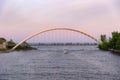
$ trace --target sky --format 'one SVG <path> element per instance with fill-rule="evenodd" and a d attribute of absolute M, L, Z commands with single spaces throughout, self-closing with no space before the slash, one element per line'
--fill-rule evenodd
<path fill-rule="evenodd" d="M 0 37 L 4 37 L 9 40 L 12 39 L 17 42 L 18 42 L 22 40 L 28 36 L 30 36 L 30 35 L 45 29 L 53 28 L 64 27 L 76 29 L 87 33 L 98 39 L 101 34 L 105 34 L 108 36 L 110 36 L 111 32 L 116 31 L 120 31 L 120 0 L 0 0 Z M 74 41 L 79 42 L 80 40 L 88 42 L 92 40 L 80 34 L 73 32 L 65 31 L 59 32 L 61 31 L 53 31 L 51 32 L 45 33 L 34 38 L 29 41 L 31 41 L 36 42 L 39 38 L 39 41 L 44 42 L 55 41 L 59 41 L 61 38 L 61 41 Z"/>

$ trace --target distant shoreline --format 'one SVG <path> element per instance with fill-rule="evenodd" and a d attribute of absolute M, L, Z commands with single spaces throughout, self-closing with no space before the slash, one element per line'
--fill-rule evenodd
<path fill-rule="evenodd" d="M 29 43 L 30 46 L 90 46 L 99 45 L 97 43 Z"/>

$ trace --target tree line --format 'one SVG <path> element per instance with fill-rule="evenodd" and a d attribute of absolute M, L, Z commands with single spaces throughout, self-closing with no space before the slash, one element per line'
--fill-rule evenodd
<path fill-rule="evenodd" d="M 120 33 L 118 32 L 112 32 L 112 37 L 109 37 L 109 39 L 107 39 L 106 35 L 101 35 L 101 44 L 99 46 L 100 49 L 103 50 L 120 50 Z"/>
<path fill-rule="evenodd" d="M 13 48 L 16 44 L 12 39 L 8 41 L 4 38 L 0 38 L 0 44 L 3 45 L 3 43 L 7 43 L 5 44 L 6 48 L 2 48 L 1 46 L 0 51 L 2 51 L 9 50 Z M 34 48 L 30 47 L 30 45 L 26 42 L 22 43 L 24 44 L 19 45 L 16 49 L 17 50 L 27 50 L 32 49 Z"/>

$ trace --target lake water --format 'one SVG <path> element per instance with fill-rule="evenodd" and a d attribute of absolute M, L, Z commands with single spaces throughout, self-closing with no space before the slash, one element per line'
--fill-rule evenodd
<path fill-rule="evenodd" d="M 98 46 L 45 46 L 41 47 L 37 47 L 38 49 L 39 50 L 21 51 L 16 51 L 8 53 L 0 53 L 0 80 L 120 80 L 120 55 L 114 54 L 109 52 L 101 51 L 96 47 Z M 67 54 L 64 53 L 65 50 L 67 50 Z"/>

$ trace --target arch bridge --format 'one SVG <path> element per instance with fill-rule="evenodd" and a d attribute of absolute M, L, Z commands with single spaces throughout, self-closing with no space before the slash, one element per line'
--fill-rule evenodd
<path fill-rule="evenodd" d="M 26 41 L 36 36 L 46 32 L 57 30 L 66 30 L 80 33 L 92 39 L 98 43 L 99 44 L 100 43 L 99 40 L 98 40 L 92 36 L 87 33 L 81 31 L 76 29 L 68 28 L 53 28 L 45 30 L 44 30 L 29 36 L 28 37 L 24 39 L 11 49 L 12 50 L 14 50 L 20 45 Z"/>

